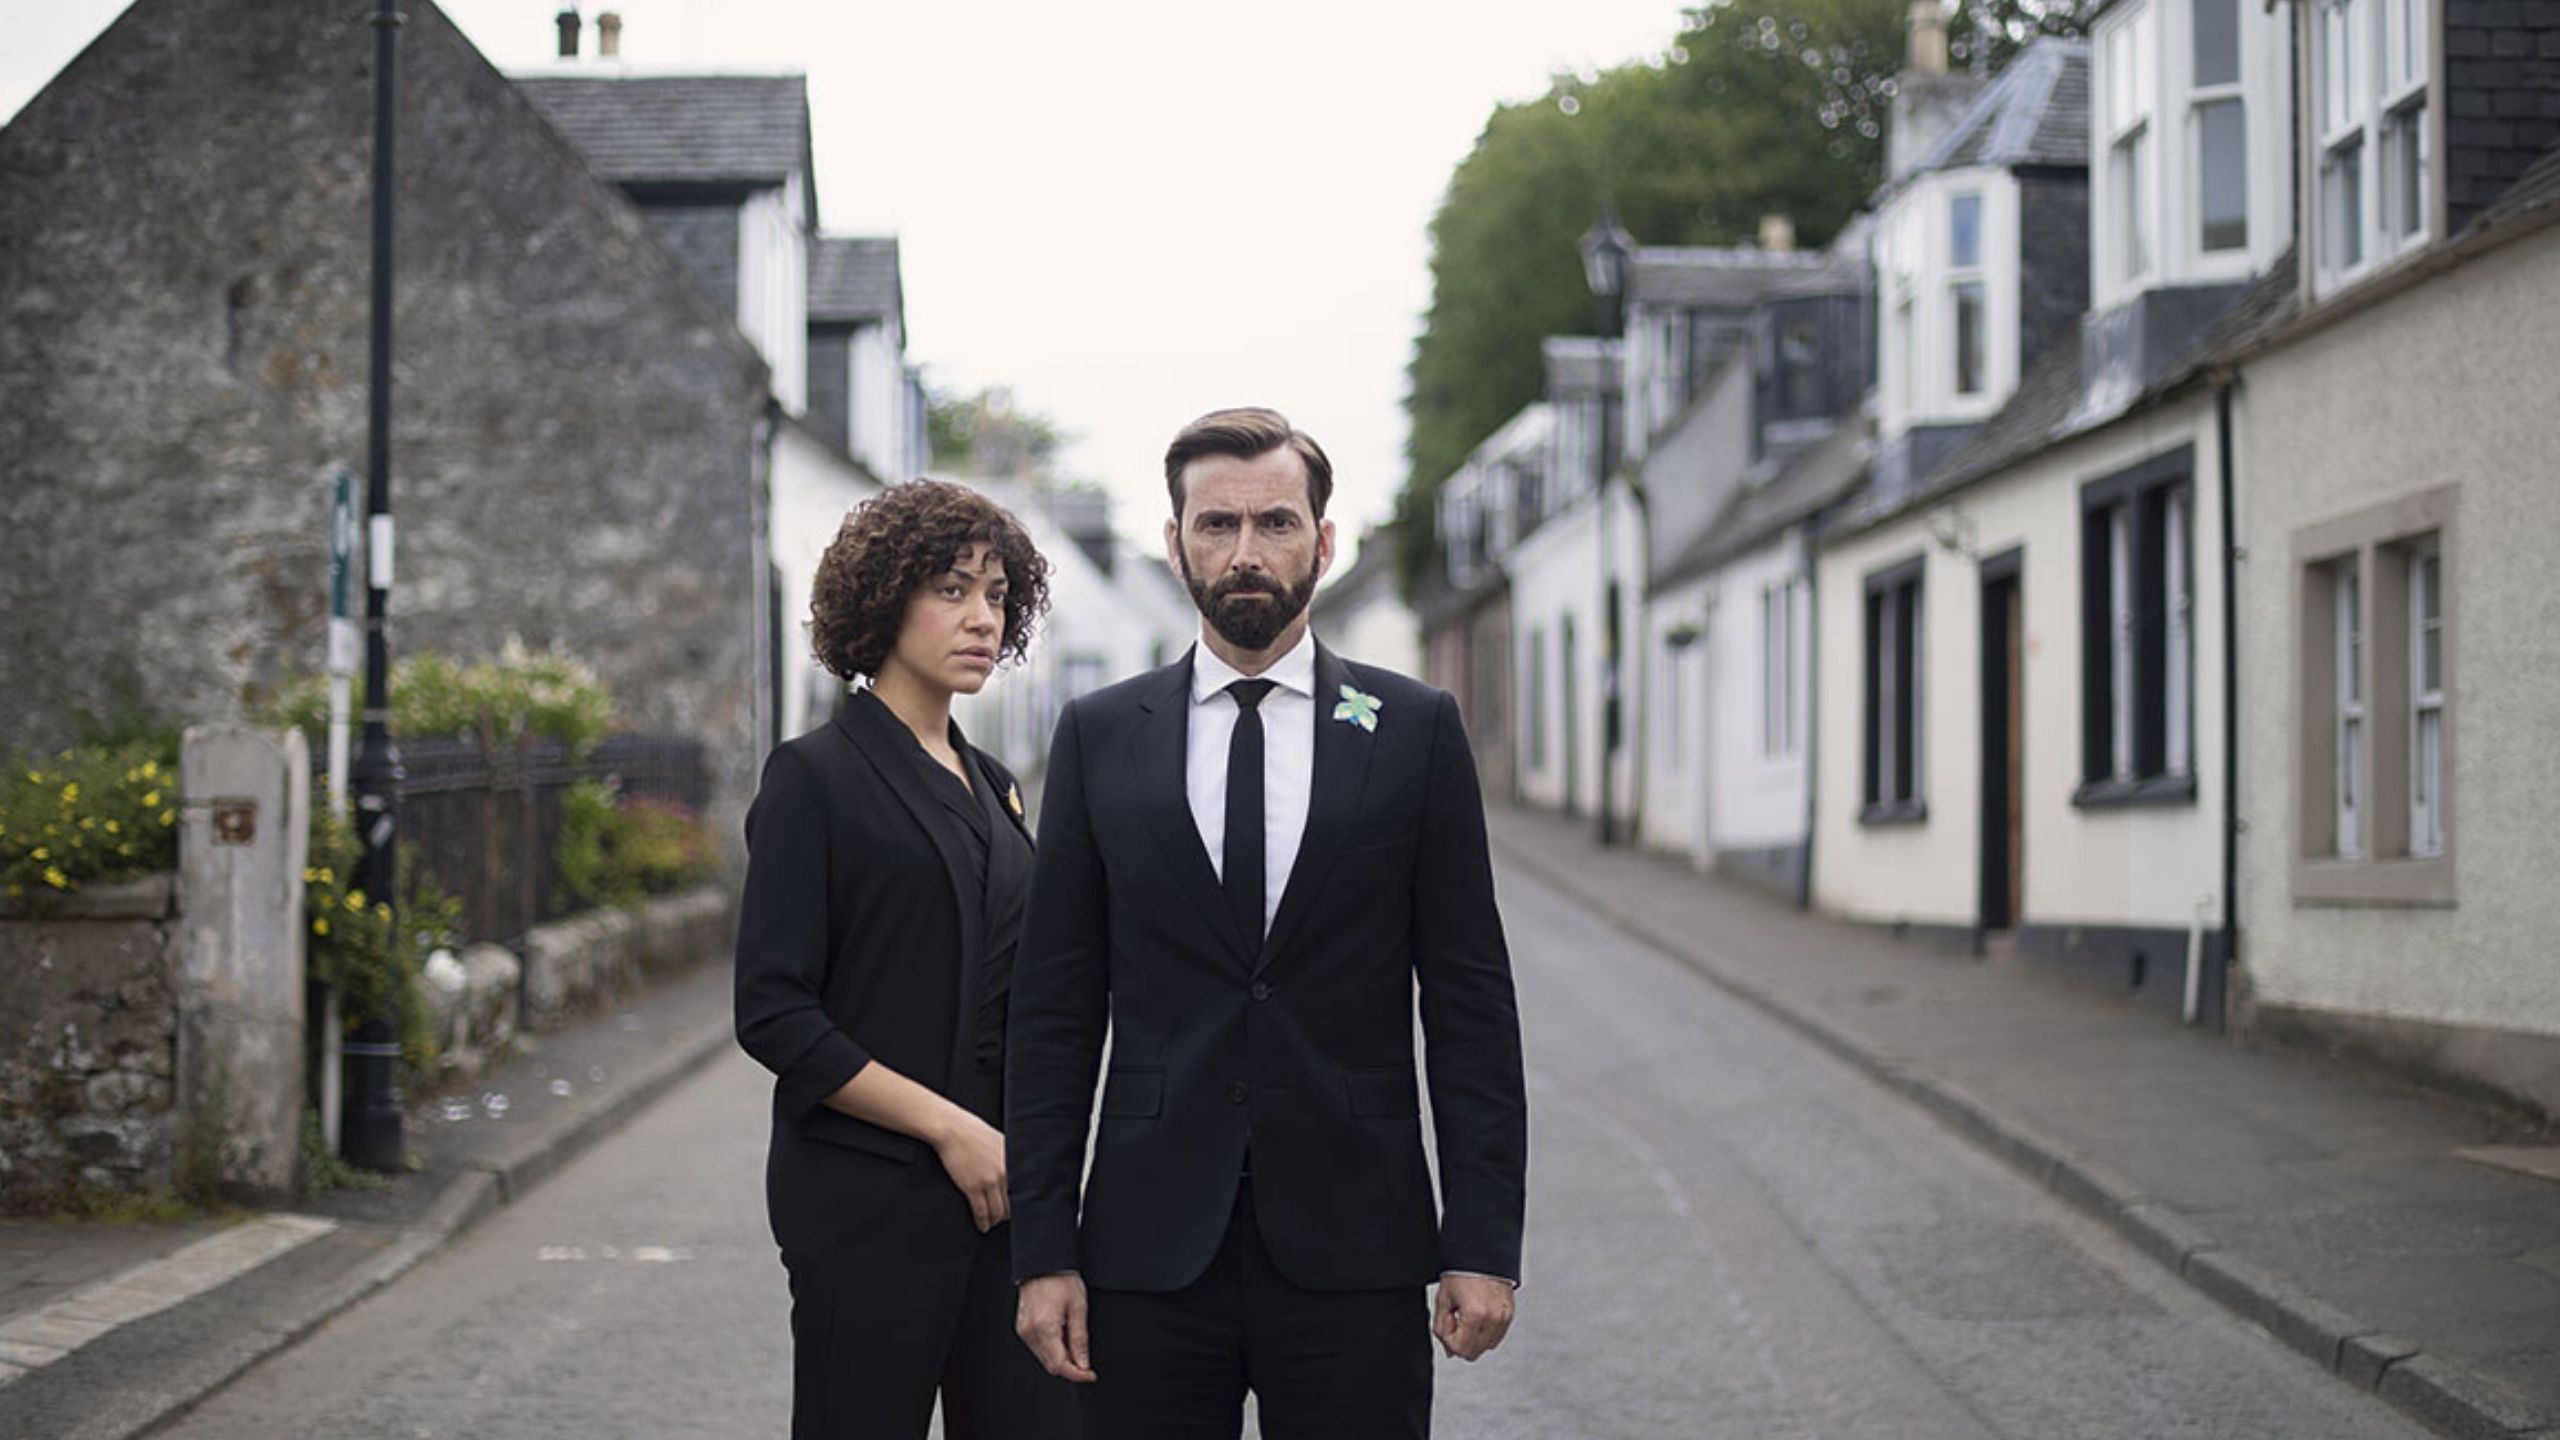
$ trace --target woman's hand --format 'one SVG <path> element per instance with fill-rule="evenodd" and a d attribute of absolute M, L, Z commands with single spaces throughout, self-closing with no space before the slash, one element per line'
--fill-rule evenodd
<path fill-rule="evenodd" d="M 933 1147 L 951 1182 L 967 1200 L 977 1229 L 983 1234 L 1010 1218 L 1003 1134 L 966 1110 L 954 1106 L 953 1115 L 933 1139 Z"/>

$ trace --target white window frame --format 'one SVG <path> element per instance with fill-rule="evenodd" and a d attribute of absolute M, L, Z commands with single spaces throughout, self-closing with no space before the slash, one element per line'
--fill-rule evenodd
<path fill-rule="evenodd" d="M 1952 395 L 1959 400 L 1978 400 L 1992 389 L 1993 354 L 1990 297 L 1985 254 L 1989 247 L 1990 208 L 1987 196 L 1980 189 L 1968 188 L 1948 192 L 1943 231 L 1948 244 L 1947 284 L 1947 359 Z M 1964 339 L 1964 296 L 1971 291 L 1979 326 L 1974 385 L 1966 389 L 1961 362 Z M 1974 255 L 1970 264 L 1962 262 L 1956 250 L 1956 212 L 1967 201 L 1973 206 Z"/>
<path fill-rule="evenodd" d="M 2432 93 L 2433 33 L 2431 0 L 2314 0 L 2310 10 L 2310 104 L 2314 149 L 2307 162 L 2314 189 L 2308 229 L 2314 243 L 2315 279 L 2324 291 L 2352 282 L 2432 239 L 2436 228 L 2436 101 Z M 2409 196 L 2403 179 L 2412 148 L 2418 194 Z M 2403 229 L 2397 221 L 2415 209 L 2416 227 Z M 2339 190 L 2352 178 L 2352 194 Z"/>
<path fill-rule="evenodd" d="M 2233 255 L 2246 256 L 2255 240 L 2251 199 L 2253 180 L 2249 141 L 2249 107 L 2247 99 L 2249 8 L 2252 0 L 2185 0 L 2185 42 L 2178 47 L 2186 68 L 2185 211 L 2180 246 L 2194 268 L 2203 268 Z M 2204 238 L 2205 113 L 2221 103 L 2238 106 L 2243 230 L 2239 245 L 2208 250 Z M 2233 72 L 2229 80 L 2205 84 L 2195 70 L 2195 7 L 2206 3 L 2231 4 L 2234 51 Z"/>
<path fill-rule="evenodd" d="M 2157 27 L 2149 5 L 2131 7 L 2098 35 L 2100 103 L 2097 133 L 2101 162 L 2097 175 L 2108 220 L 2098 239 L 2106 260 L 2101 268 L 2110 289 L 2125 294 L 2141 289 L 2160 269 L 2158 206 L 2152 201 Z"/>
<path fill-rule="evenodd" d="M 2336 765 L 2336 855 L 2341 858 L 2362 858 L 2364 852 L 2362 818 L 2363 745 L 2365 729 L 2364 684 L 2364 640 L 2361 613 L 2362 579 L 2358 560 L 2338 561 L 2332 580 L 2335 646 L 2333 713 Z"/>
<path fill-rule="evenodd" d="M 2189 528 L 2193 488 L 2183 486 L 2172 490 L 2164 499 L 2163 554 L 2167 630 L 2164 685 L 2164 769 L 2172 775 L 2193 774 L 2193 711 L 2192 698 L 2194 597 Z"/>
<path fill-rule="evenodd" d="M 2130 499 L 2113 504 L 2107 511 L 2109 559 L 2108 586 L 2112 722 L 2110 774 L 2119 782 L 2132 779 L 2135 771 L 2137 679 L 2133 561 L 2134 502 Z"/>
<path fill-rule="evenodd" d="M 2407 553 L 2410 614 L 2409 627 L 2409 764 L 2410 814 L 2408 844 L 2411 856 L 2434 857 L 2443 854 L 2443 735 L 2445 700 L 2443 689 L 2442 551 L 2439 539 L 2431 537 L 2412 546 Z M 2427 684 L 2427 659 L 2432 654 L 2437 662 L 2436 684 Z M 2433 614 L 2428 612 L 2427 595 L 2434 588 L 2438 601 Z"/>
<path fill-rule="evenodd" d="M 1796 597 L 1801 581 L 1791 579 L 1763 586 L 1760 593 L 1763 658 L 1762 752 L 1765 758 L 1776 759 L 1794 755 L 1797 746 L 1795 700 L 1798 634 Z"/>

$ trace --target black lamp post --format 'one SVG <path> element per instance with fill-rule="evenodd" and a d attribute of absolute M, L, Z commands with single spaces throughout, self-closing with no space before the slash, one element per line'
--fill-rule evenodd
<path fill-rule="evenodd" d="M 1603 705 L 1597 839 L 1603 847 L 1616 843 L 1615 768 L 1622 732 L 1620 681 L 1623 647 L 1620 582 L 1614 564 L 1614 539 L 1608 487 L 1619 458 L 1620 375 L 1604 344 L 1600 401 L 1600 459 L 1597 497 L 1604 640 L 1602 682 Z M 1579 241 L 1587 282 L 1598 302 L 1604 342 L 1622 339 L 1626 283 L 1634 244 L 1610 205 L 1604 205 L 1601 215 Z"/>
<path fill-rule="evenodd" d="M 399 758 L 390 730 L 387 610 L 393 575 L 393 533 L 390 484 L 391 358 L 396 180 L 397 36 L 404 19 L 395 0 L 378 0 L 375 16 L 375 151 L 372 184 L 372 244 L 366 594 L 366 664 L 361 747 L 350 769 L 360 852 L 356 883 L 368 901 L 391 905 L 395 934 L 400 921 L 396 878 Z M 403 1119 L 396 1071 L 400 1055 L 397 1025 L 375 1017 L 362 1023 L 343 1048 L 349 1062 L 349 1091 L 342 1118 L 341 1150 L 351 1162 L 380 1172 L 402 1167 Z M 394 986 L 392 1004 L 399 1005 L 401 987 Z"/>

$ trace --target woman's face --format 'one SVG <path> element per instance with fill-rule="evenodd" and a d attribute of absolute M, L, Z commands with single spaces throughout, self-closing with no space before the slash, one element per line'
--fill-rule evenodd
<path fill-rule="evenodd" d="M 992 544 L 974 543 L 963 547 L 948 569 L 930 579 L 910 598 L 895 645 L 882 670 L 901 670 L 915 683 L 950 693 L 976 694 L 992 674 L 1003 637 L 1008 577 Z"/>

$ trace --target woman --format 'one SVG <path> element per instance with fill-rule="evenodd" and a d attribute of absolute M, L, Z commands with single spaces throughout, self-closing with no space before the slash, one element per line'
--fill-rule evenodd
<path fill-rule="evenodd" d="M 746 824 L 750 854 L 736 957 L 736 1022 L 741 1045 L 777 1076 L 767 1174 L 768 1209 L 793 1293 L 794 1437 L 923 1437 L 939 1390 L 949 1440 L 1052 1440 L 1077 1433 L 1066 1383 L 1047 1376 L 1014 1334 L 1001 1122 L 1007 984 L 1031 872 L 1031 845 L 1013 777 L 966 741 L 949 716 L 952 696 L 980 691 L 998 662 L 1021 658 L 1046 604 L 1046 565 L 1016 521 L 974 490 L 919 480 L 896 486 L 850 513 L 820 563 L 810 629 L 817 660 L 844 680 L 868 677 L 830 723 L 778 747 L 769 760 Z"/>

